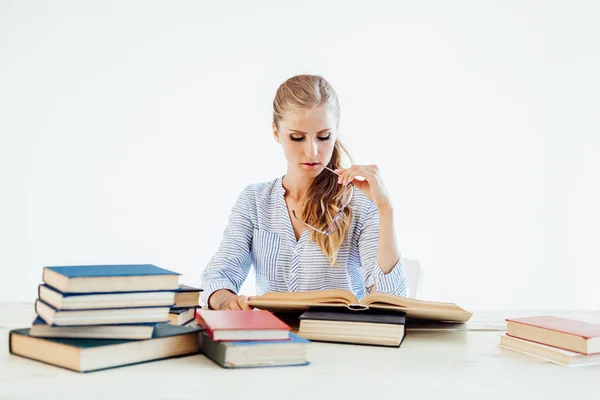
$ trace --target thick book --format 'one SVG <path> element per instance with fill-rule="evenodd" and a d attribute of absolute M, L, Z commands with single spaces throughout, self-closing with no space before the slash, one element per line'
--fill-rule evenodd
<path fill-rule="evenodd" d="M 43 269 L 43 282 L 63 293 L 92 293 L 150 291 L 171 290 L 175 291 L 179 289 L 179 274 L 150 264 L 131 264 L 127 265 L 94 265 L 72 266 L 48 266 Z"/>
<path fill-rule="evenodd" d="M 58 310 L 38 299 L 35 304 L 35 308 L 36 314 L 44 320 L 47 324 L 57 326 L 90 325 L 103 325 L 126 324 L 167 322 L 170 307 L 156 307 L 134 308 L 81 310 Z"/>
<path fill-rule="evenodd" d="M 47 325 L 40 317 L 37 317 L 29 331 L 29 335 L 35 337 L 75 338 L 102 339 L 148 339 L 153 337 L 156 323 L 140 324 L 107 325 L 57 326 Z"/>
<path fill-rule="evenodd" d="M 298 334 L 303 337 L 315 341 L 360 344 L 394 347 L 399 347 L 405 337 L 405 313 L 392 312 L 385 310 L 372 310 L 359 313 L 341 308 L 336 310 L 327 310 L 311 309 L 300 316 L 300 325 Z"/>
<path fill-rule="evenodd" d="M 178 291 L 175 294 L 175 308 L 195 307 L 199 307 L 199 296 L 202 289 L 182 284 L 181 284 Z"/>
<path fill-rule="evenodd" d="M 105 293 L 63 293 L 47 285 L 40 285 L 38 289 L 38 298 L 56 309 L 64 310 L 102 309 L 107 308 L 125 308 L 167 306 L 171 307 L 175 305 L 175 291 L 131 292 Z"/>
<path fill-rule="evenodd" d="M 79 372 L 88 372 L 157 360 L 190 355 L 199 353 L 199 344 L 198 337 L 201 329 L 192 327 L 180 327 L 167 324 L 159 324 L 156 328 L 152 339 L 144 340 L 86 339 L 47 338 L 31 337 L 29 329 L 11 330 L 9 336 L 9 350 L 11 354 L 17 355 Z"/>
<path fill-rule="evenodd" d="M 239 341 L 262 340 L 288 340 L 291 328 L 274 315 L 268 311 L 252 310 L 228 310 L 230 311 L 198 309 L 196 313 L 196 319 L 199 325 L 203 327 L 213 340 L 218 341 Z"/>
<path fill-rule="evenodd" d="M 560 348 L 573 351 L 584 354 L 589 354 L 600 353 L 600 324 L 596 324 L 554 316 L 537 316 L 531 317 L 506 319 L 508 333 L 512 336 Z"/>
<path fill-rule="evenodd" d="M 307 349 L 310 341 L 306 339 L 289 332 L 288 340 L 264 341 L 215 341 L 204 331 L 199 336 L 200 348 L 204 355 L 222 367 L 227 368 L 290 366 L 308 365 Z"/>
<path fill-rule="evenodd" d="M 534 342 L 518 338 L 506 334 L 501 337 L 499 346 L 504 348 L 557 364 L 565 366 L 591 366 L 600 365 L 600 354 L 587 355 Z"/>
<path fill-rule="evenodd" d="M 195 314 L 196 308 L 171 308 L 169 312 L 169 323 L 176 325 L 184 325 L 191 321 L 195 319 Z"/>
<path fill-rule="evenodd" d="M 407 318 L 429 320 L 455 322 L 467 322 L 473 314 L 452 303 L 436 302 L 419 300 L 378 292 L 368 294 L 359 301 L 350 291 L 335 289 L 328 290 L 301 292 L 270 292 L 262 295 L 249 297 L 247 301 L 248 305 L 261 309 L 277 312 L 284 311 L 305 311 L 312 307 L 348 308 L 357 311 L 372 309 L 384 309 L 404 312 Z"/>

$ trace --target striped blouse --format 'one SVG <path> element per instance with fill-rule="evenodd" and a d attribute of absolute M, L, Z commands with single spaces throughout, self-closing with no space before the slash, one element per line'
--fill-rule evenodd
<path fill-rule="evenodd" d="M 296 241 L 284 196 L 285 191 L 280 177 L 272 181 L 248 185 L 241 193 L 232 210 L 219 247 L 202 274 L 202 285 L 201 302 L 206 305 L 209 297 L 216 290 L 227 288 L 237 294 L 252 265 L 255 269 L 257 294 L 281 291 L 311 291 L 329 289 L 344 289 L 350 291 L 360 300 L 374 284 L 377 290 L 403 296 L 406 291 L 406 276 L 400 260 L 389 274 L 384 274 L 377 262 L 379 214 L 375 204 L 359 190 L 355 190 L 351 203 L 353 214 L 350 227 L 347 231 L 339 251 L 337 261 L 339 265 L 331 266 L 327 257 L 314 241 L 310 240 L 310 231 L 308 227 Z"/>

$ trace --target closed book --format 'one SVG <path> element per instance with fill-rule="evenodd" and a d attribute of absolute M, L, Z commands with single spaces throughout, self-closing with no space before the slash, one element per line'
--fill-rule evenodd
<path fill-rule="evenodd" d="M 308 339 L 316 341 L 376 345 L 382 346 L 397 347 L 401 344 L 405 335 L 405 314 L 397 311 L 393 312 L 382 310 L 374 310 L 357 312 L 343 309 L 334 310 L 328 309 L 313 309 L 303 313 L 300 317 L 299 335 Z"/>
<path fill-rule="evenodd" d="M 65 310 L 99 309 L 110 308 L 129 308 L 142 307 L 165 306 L 172 307 L 175 303 L 175 291 L 129 292 L 105 293 L 63 293 L 47 285 L 40 285 L 38 291 L 38 298 L 56 309 Z"/>
<path fill-rule="evenodd" d="M 591 366 L 600 365 L 600 354 L 587 355 L 547 345 L 518 338 L 506 334 L 501 336 L 499 346 L 504 348 L 524 354 L 557 364 L 565 366 Z"/>
<path fill-rule="evenodd" d="M 201 351 L 210 359 L 219 365 L 225 368 L 290 366 L 308 365 L 307 352 L 309 341 L 290 332 L 287 340 L 263 341 L 213 341 L 205 331 L 199 335 L 200 345 Z"/>
<path fill-rule="evenodd" d="M 271 312 L 263 310 L 233 310 L 227 311 L 198 309 L 196 315 L 196 319 L 199 325 L 204 327 L 213 340 L 218 341 L 235 341 L 258 340 L 289 340 L 289 335 L 290 327 L 275 316 Z"/>
<path fill-rule="evenodd" d="M 88 339 L 47 338 L 31 337 L 29 329 L 11 330 L 9 336 L 9 350 L 11 354 L 17 355 L 79 372 L 88 372 L 168 358 L 195 354 L 199 352 L 198 336 L 201 329 L 192 327 L 179 327 L 164 323 L 157 325 L 153 338 L 146 340 Z"/>
<path fill-rule="evenodd" d="M 178 291 L 175 294 L 175 307 L 178 308 L 191 307 L 195 307 L 199 306 L 199 295 L 202 289 L 182 284 L 181 284 Z"/>
<path fill-rule="evenodd" d="M 59 326 L 54 326 L 46 324 L 40 317 L 37 317 L 29 331 L 30 336 L 37 337 L 79 338 L 100 339 L 147 339 L 152 338 L 156 325 L 155 323 L 141 324 L 105 325 Z"/>
<path fill-rule="evenodd" d="M 195 308 L 171 308 L 169 312 L 169 323 L 176 325 L 184 325 L 186 324 L 195 318 Z"/>
<path fill-rule="evenodd" d="M 48 325 L 63 326 L 86 325 L 102 325 L 125 324 L 167 322 L 170 307 L 156 307 L 134 308 L 82 310 L 57 310 L 49 305 L 38 299 L 35 304 L 35 308 L 36 314 L 42 318 Z"/>
<path fill-rule="evenodd" d="M 45 267 L 43 271 L 43 282 L 63 293 L 101 293 L 142 291 L 179 290 L 179 274 L 150 264 L 129 264 L 127 265 L 94 265 L 72 266 L 53 266 Z"/>
<path fill-rule="evenodd" d="M 554 316 L 534 316 L 536 317 L 514 318 L 510 318 L 506 319 L 508 333 L 512 336 L 585 354 L 589 354 L 600 353 L 600 324 L 596 324 Z"/>

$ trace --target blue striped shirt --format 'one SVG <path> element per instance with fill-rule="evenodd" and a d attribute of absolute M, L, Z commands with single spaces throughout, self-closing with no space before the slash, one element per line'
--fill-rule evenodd
<path fill-rule="evenodd" d="M 374 284 L 377 290 L 403 296 L 406 291 L 406 276 L 400 260 L 389 274 L 384 274 L 377 262 L 379 215 L 376 205 L 357 188 L 351 201 L 352 211 L 352 220 L 340 248 L 335 266 L 330 266 L 328 258 L 310 237 L 310 229 L 306 229 L 297 241 L 295 237 L 284 196 L 285 192 L 281 177 L 272 181 L 248 185 L 241 193 L 232 210 L 219 247 L 202 274 L 202 285 L 201 302 L 206 305 L 211 294 L 218 289 L 227 289 L 237 293 L 253 265 L 255 269 L 257 294 L 286 291 L 290 292 L 332 289 L 342 289 L 350 291 L 360 300 Z"/>

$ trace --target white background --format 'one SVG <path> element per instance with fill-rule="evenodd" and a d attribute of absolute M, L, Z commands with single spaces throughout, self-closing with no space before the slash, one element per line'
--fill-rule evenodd
<path fill-rule="evenodd" d="M 150 263 L 183 273 L 182 282 L 199 286 L 202 270 L 217 247 L 231 207 L 245 184 L 273 179 L 285 173 L 285 160 L 270 131 L 272 99 L 279 84 L 297 73 L 320 73 L 336 87 L 342 108 L 341 129 L 356 164 L 379 164 L 396 208 L 396 224 L 403 256 L 419 260 L 424 270 L 420 298 L 455 302 L 468 309 L 600 309 L 600 191 L 599 187 L 600 111 L 600 7 L 597 2 L 511 1 L 333 2 L 231 1 L 221 5 L 206 1 L 151 2 L 21 2 L 0 0 L 0 301 L 34 301 L 44 265 Z M 253 293 L 253 282 L 248 281 L 243 293 Z"/>

